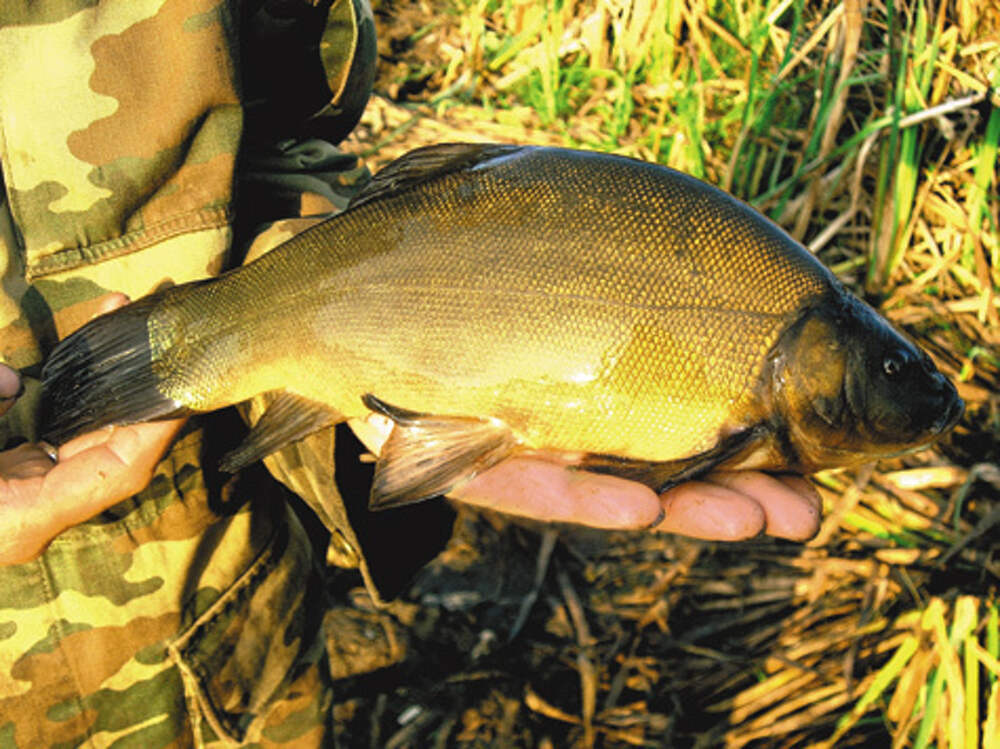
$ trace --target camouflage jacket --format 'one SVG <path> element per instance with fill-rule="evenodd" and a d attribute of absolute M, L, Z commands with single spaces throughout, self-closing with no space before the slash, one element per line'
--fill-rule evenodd
<path fill-rule="evenodd" d="M 5 191 L 0 210 L 0 360 L 22 371 L 27 391 L 0 425 L 2 443 L 34 438 L 39 365 L 56 341 L 93 315 L 98 298 L 113 290 L 136 298 L 162 285 L 213 275 L 235 262 L 238 250 L 257 236 L 255 252 L 289 235 L 287 226 L 261 230 L 281 216 L 327 213 L 339 209 L 365 171 L 331 146 L 354 126 L 370 91 L 375 57 L 373 21 L 365 0 L 108 0 L 66 0 L 42 3 L 14 0 L 0 4 L 0 153 Z M 233 421 L 222 417 L 191 420 L 143 493 L 60 535 L 37 561 L 0 569 L 0 746 L 176 746 L 248 743 L 305 746 L 329 744 L 331 686 L 319 630 L 325 587 L 304 531 L 280 488 L 257 467 L 227 482 L 210 468 L 210 457 L 230 443 Z M 359 564 L 377 595 L 366 547 L 379 541 L 340 500 L 332 473 L 332 429 L 267 460 L 272 473 L 301 495 L 334 533 L 335 547 Z"/>

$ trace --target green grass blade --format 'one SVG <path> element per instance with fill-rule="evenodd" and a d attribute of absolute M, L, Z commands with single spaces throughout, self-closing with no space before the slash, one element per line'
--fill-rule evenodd
<path fill-rule="evenodd" d="M 991 182 L 996 174 L 998 153 L 998 146 L 1000 146 L 1000 106 L 993 105 L 991 109 L 984 139 L 980 145 L 974 175 L 974 185 L 968 201 L 968 212 L 970 227 L 973 232 L 980 230 L 984 216 L 988 218 L 987 197 Z M 971 235 L 966 239 L 964 260 L 971 268 L 974 262 L 971 255 L 974 241 Z M 994 256 L 992 260 L 994 268 L 998 266 L 998 258 Z"/>
<path fill-rule="evenodd" d="M 965 698 L 964 733 L 964 746 L 971 747 L 977 746 L 979 732 L 978 728 L 979 704 L 980 697 L 979 690 L 980 686 L 979 675 L 980 667 L 978 659 L 972 646 L 975 641 L 975 636 L 970 634 L 965 639 L 963 645 L 964 667 Z"/>
<path fill-rule="evenodd" d="M 908 636 L 899 646 L 891 658 L 879 671 L 869 687 L 853 707 L 850 712 L 841 717 L 833 734 L 827 742 L 827 745 L 835 745 L 883 693 L 887 687 L 898 679 L 900 674 L 919 647 L 919 639 L 915 636 Z"/>

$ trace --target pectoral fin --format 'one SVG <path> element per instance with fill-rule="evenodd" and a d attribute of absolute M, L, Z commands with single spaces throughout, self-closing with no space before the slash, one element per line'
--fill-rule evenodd
<path fill-rule="evenodd" d="M 500 421 L 470 417 L 438 416 L 417 413 L 392 406 L 367 393 L 362 399 L 367 407 L 392 419 L 394 426 L 382 448 L 377 462 L 369 503 L 370 509 L 379 510 L 417 502 L 445 493 L 508 456 L 516 447 L 517 441 L 507 426 Z"/>
<path fill-rule="evenodd" d="M 315 401 L 284 391 L 275 393 L 273 400 L 250 431 L 245 440 L 234 450 L 226 454 L 220 463 L 220 470 L 232 473 L 266 456 L 323 428 L 341 421 L 342 417 L 334 410 Z"/>
<path fill-rule="evenodd" d="M 734 433 L 724 438 L 711 449 L 688 458 L 672 461 L 648 461 L 622 458 L 610 455 L 590 454 L 579 464 L 580 469 L 619 476 L 642 483 L 661 493 L 681 483 L 698 477 L 754 449 L 767 435 L 766 427 L 752 427 Z"/>

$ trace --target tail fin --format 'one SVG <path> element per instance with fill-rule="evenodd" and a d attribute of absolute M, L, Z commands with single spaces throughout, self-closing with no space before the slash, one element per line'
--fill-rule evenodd
<path fill-rule="evenodd" d="M 154 372 L 147 321 L 151 313 L 161 300 L 161 294 L 143 299 L 95 319 L 61 342 L 54 350 L 42 370 L 43 387 L 41 421 L 41 438 L 56 446 L 79 434 L 111 424 L 127 424 L 182 415 L 187 411 L 182 404 L 161 394 L 158 388 L 161 379 Z"/>

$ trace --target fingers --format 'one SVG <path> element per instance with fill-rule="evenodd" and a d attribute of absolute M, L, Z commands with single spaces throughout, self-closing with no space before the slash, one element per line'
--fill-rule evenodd
<path fill-rule="evenodd" d="M 661 513 L 661 505 L 655 493 L 643 485 L 616 477 L 579 471 L 563 464 L 532 456 L 511 458 L 500 463 L 453 492 L 449 495 L 470 504 L 543 521 L 568 522 L 608 529 L 626 529 L 647 528 L 657 520 Z"/>
<path fill-rule="evenodd" d="M 800 541 L 808 540 L 818 532 L 821 520 L 821 499 L 815 488 L 804 477 L 793 475 L 776 476 L 754 471 L 720 471 L 710 475 L 709 480 L 714 484 L 748 497 L 761 508 L 764 518 L 764 531 L 770 536 Z"/>
<path fill-rule="evenodd" d="M 0 454 L 0 527 L 4 531 L 0 541 L 0 566 L 28 562 L 41 554 L 51 541 L 66 529 L 88 519 L 144 488 L 151 478 L 156 465 L 184 420 L 174 420 L 106 429 L 74 439 L 59 450 L 59 463 L 54 463 L 38 446 L 26 445 Z"/>
<path fill-rule="evenodd" d="M 105 445 L 113 431 L 120 427 L 109 425 L 93 431 L 78 435 L 58 448 L 58 459 L 60 463 L 64 463 L 78 454 L 99 446 Z"/>
<path fill-rule="evenodd" d="M 808 540 L 818 532 L 821 516 L 821 501 L 813 485 L 798 475 L 772 475 L 754 471 L 719 471 L 669 490 L 658 499 L 648 487 L 616 477 L 580 471 L 562 463 L 535 456 L 508 458 L 449 495 L 467 503 L 515 515 L 553 522 L 571 522 L 609 530 L 649 528 L 706 540 L 733 541 L 749 539 L 762 534 L 798 541 Z M 371 417 L 366 421 L 351 421 L 351 426 L 362 441 L 376 454 L 393 426 L 389 419 Z"/>
<path fill-rule="evenodd" d="M 0 416 L 4 415 L 13 405 L 22 391 L 22 385 L 19 373 L 5 364 L 0 364 Z M 104 296 L 99 299 L 94 315 L 95 317 L 125 305 L 129 300 L 125 294 L 119 293 L 112 293 Z"/>
<path fill-rule="evenodd" d="M 59 451 L 59 465 L 47 477 L 45 489 L 52 494 L 51 513 L 64 528 L 88 519 L 97 513 L 143 489 L 150 479 L 157 463 L 182 425 L 184 420 L 170 420 L 110 428 L 78 437 L 62 446 Z"/>
<path fill-rule="evenodd" d="M 0 364 L 0 415 L 3 415 L 13 405 L 20 393 L 22 386 L 19 373 L 15 370 L 5 365 Z"/>
<path fill-rule="evenodd" d="M 182 420 L 110 428 L 82 435 L 61 446 L 57 463 L 41 445 L 26 444 L 0 454 L 0 565 L 22 563 L 37 557 L 60 533 L 141 490 L 150 480 L 157 463 L 182 425 Z M 0 415 L 10 407 L 21 388 L 20 378 L 14 370 L 0 364 Z M 100 298 L 92 308 L 95 317 L 129 303 L 126 294 L 114 293 Z"/>
<path fill-rule="evenodd" d="M 113 292 L 101 297 L 94 315 L 94 317 L 110 312 L 129 303 L 129 298 L 126 294 L 119 292 Z"/>
<path fill-rule="evenodd" d="M 21 383 L 19 373 L 15 370 L 5 365 L 0 365 L 0 399 L 11 399 L 17 396 L 21 387 Z"/>
<path fill-rule="evenodd" d="M 672 489 L 663 495 L 667 510 L 664 520 L 656 529 L 711 540 L 742 540 L 762 534 L 798 541 L 808 540 L 818 532 L 821 519 L 821 500 L 814 487 L 804 477 L 792 475 L 775 476 L 755 471 L 718 471 L 707 475 L 703 480 L 688 482 Z"/>
<path fill-rule="evenodd" d="M 727 487 L 704 481 L 690 481 L 675 487 L 662 495 L 665 511 L 663 519 L 653 530 L 674 533 L 704 540 L 735 541 L 756 537 L 766 530 L 766 515 L 758 503 L 751 498 Z"/>
<path fill-rule="evenodd" d="M 794 540 L 807 540 L 817 532 L 820 520 L 820 499 L 811 484 L 800 476 L 775 476 L 753 471 L 712 473 L 702 480 L 687 482 L 666 492 L 660 497 L 643 485 L 617 477 L 580 471 L 560 463 L 532 456 L 512 458 L 502 462 L 451 493 L 454 498 L 470 504 L 543 521 L 570 522 L 606 529 L 652 529 L 708 540 L 730 541 L 743 540 L 763 534 Z"/>

